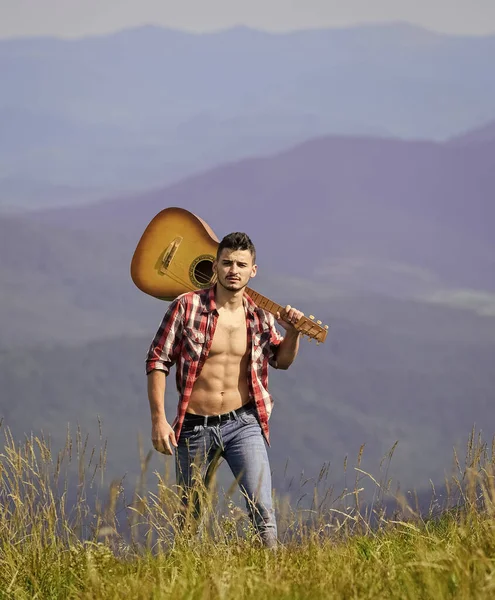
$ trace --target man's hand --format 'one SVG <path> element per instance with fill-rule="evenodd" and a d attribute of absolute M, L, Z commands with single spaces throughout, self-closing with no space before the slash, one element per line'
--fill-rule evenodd
<path fill-rule="evenodd" d="M 174 431 L 167 421 L 161 421 L 152 424 L 152 432 L 151 436 L 153 445 L 156 450 L 166 455 L 172 455 L 172 446 L 177 448 L 177 444 Z"/>
<path fill-rule="evenodd" d="M 294 333 L 298 332 L 295 326 L 304 314 L 300 311 L 294 308 L 289 305 L 288 304 L 281 313 L 277 312 L 276 317 L 277 323 L 283 327 L 287 332 Z"/>

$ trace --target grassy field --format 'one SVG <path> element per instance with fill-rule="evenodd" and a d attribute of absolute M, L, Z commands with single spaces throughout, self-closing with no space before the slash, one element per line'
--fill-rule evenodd
<path fill-rule="evenodd" d="M 205 517 L 200 527 L 194 530 L 190 519 L 180 532 L 176 526 L 180 503 L 174 490 L 159 477 L 153 491 L 144 492 L 139 483 L 132 499 L 126 499 L 120 482 L 112 482 L 103 493 L 105 450 L 91 451 L 79 434 L 55 455 L 46 440 L 34 436 L 20 445 L 15 443 L 4 428 L 5 441 L 0 457 L 0 598 L 24 599 L 43 598 L 106 598 L 243 599 L 394 598 L 495 598 L 494 451 L 473 433 L 462 466 L 456 458 L 458 472 L 448 481 L 449 503 L 422 516 L 402 498 L 397 498 L 397 510 L 384 510 L 383 500 L 388 491 L 386 484 L 359 470 L 361 451 L 355 465 L 355 487 L 329 503 L 315 500 L 312 510 L 297 512 L 280 502 L 278 514 L 282 542 L 277 551 L 262 549 L 243 512 L 228 499 L 225 510 L 218 511 L 218 499 L 204 491 Z M 373 505 L 360 506 L 360 482 L 364 476 L 371 480 L 380 492 Z M 143 476 L 148 458 L 142 456 Z"/>

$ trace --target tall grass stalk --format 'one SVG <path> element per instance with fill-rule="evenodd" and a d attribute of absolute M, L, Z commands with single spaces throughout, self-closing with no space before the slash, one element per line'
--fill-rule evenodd
<path fill-rule="evenodd" d="M 449 494 L 440 507 L 432 485 L 432 502 L 426 513 L 398 493 L 393 503 L 388 468 L 395 446 L 385 456 L 380 478 L 361 469 L 364 446 L 360 448 L 352 468 L 347 458 L 343 469 L 353 473 L 353 485 L 336 496 L 328 485 L 329 466 L 324 464 L 315 483 L 310 508 L 293 508 L 286 498 L 277 498 L 281 544 L 276 552 L 263 549 L 245 515 L 232 500 L 234 484 L 221 499 L 215 491 L 198 487 L 204 513 L 199 523 L 190 512 L 183 512 L 179 496 L 165 474 L 157 474 L 152 490 L 146 490 L 146 476 L 151 455 L 140 451 L 141 473 L 131 499 L 127 499 L 122 481 L 113 481 L 105 488 L 106 445 L 99 451 L 89 448 L 88 439 L 78 430 L 73 440 L 68 432 L 65 447 L 54 453 L 48 438 L 33 435 L 16 444 L 8 429 L 3 429 L 4 441 L 0 459 L 0 598 L 186 598 L 190 599 L 313 598 L 495 598 L 495 440 L 489 447 L 475 430 L 471 432 L 463 463 L 454 453 L 455 473 L 444 483 Z M 363 485 L 373 485 L 372 501 L 362 502 Z M 222 501 L 227 509 L 218 510 Z"/>

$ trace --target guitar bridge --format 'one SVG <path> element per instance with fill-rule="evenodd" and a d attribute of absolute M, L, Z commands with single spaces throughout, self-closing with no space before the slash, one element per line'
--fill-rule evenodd
<path fill-rule="evenodd" d="M 170 265 L 183 239 L 183 236 L 177 236 L 169 245 L 165 251 L 163 255 L 162 262 L 161 262 L 159 270 L 163 275 Z"/>

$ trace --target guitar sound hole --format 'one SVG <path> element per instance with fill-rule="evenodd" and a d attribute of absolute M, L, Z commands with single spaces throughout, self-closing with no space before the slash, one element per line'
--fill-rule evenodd
<path fill-rule="evenodd" d="M 194 270 L 194 277 L 198 284 L 203 287 L 207 287 L 211 282 L 213 276 L 213 272 L 212 267 L 213 262 L 209 260 L 201 260 L 195 265 Z"/>

